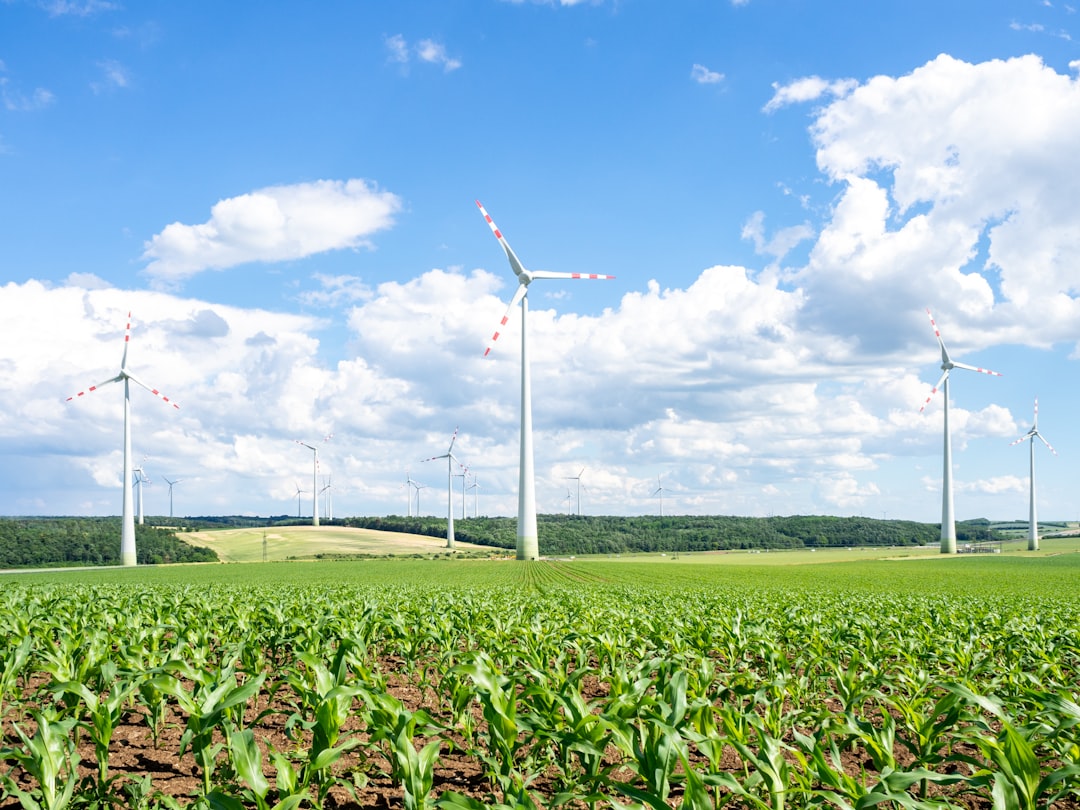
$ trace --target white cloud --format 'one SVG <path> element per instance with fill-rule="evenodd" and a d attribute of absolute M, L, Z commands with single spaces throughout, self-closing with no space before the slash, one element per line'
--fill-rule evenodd
<path fill-rule="evenodd" d="M 416 51 L 419 59 L 424 62 L 441 65 L 446 73 L 461 68 L 461 60 L 449 57 L 446 52 L 445 46 L 430 39 L 424 39 L 419 42 Z"/>
<path fill-rule="evenodd" d="M 773 83 L 774 95 L 764 107 L 764 111 L 769 113 L 788 105 L 818 100 L 824 96 L 843 97 L 852 91 L 859 83 L 853 79 L 827 80 L 817 76 L 812 76 L 799 79 L 785 85 Z"/>
<path fill-rule="evenodd" d="M 725 77 L 723 73 L 713 71 L 702 65 L 698 64 L 694 64 L 691 71 L 691 77 L 693 81 L 702 84 L 713 84 L 722 82 Z"/>
<path fill-rule="evenodd" d="M 88 17 L 98 13 L 116 10 L 120 7 L 117 3 L 105 0 L 47 0 L 42 0 L 41 6 L 53 17 L 67 16 Z"/>
<path fill-rule="evenodd" d="M 394 216 L 400 208 L 400 201 L 394 194 L 380 190 L 362 180 L 319 181 L 288 186 L 275 186 L 220 201 L 213 206 L 209 221 L 197 225 L 171 224 L 145 244 L 143 259 L 149 261 L 145 271 L 157 284 L 174 284 L 206 270 L 219 270 L 250 262 L 272 262 L 304 258 L 324 251 L 370 246 L 369 236 L 392 225 Z"/>
<path fill-rule="evenodd" d="M 103 81 L 91 82 L 91 88 L 96 94 L 112 88 L 127 88 L 130 82 L 128 71 L 122 64 L 115 60 L 98 61 L 98 66 L 104 77 Z"/>
<path fill-rule="evenodd" d="M 461 60 L 448 55 L 444 44 L 429 38 L 422 39 L 414 46 L 410 46 L 406 39 L 400 34 L 384 37 L 384 43 L 388 53 L 389 61 L 407 66 L 414 54 L 420 62 L 442 66 L 444 72 L 451 72 L 458 69 L 462 66 Z"/>

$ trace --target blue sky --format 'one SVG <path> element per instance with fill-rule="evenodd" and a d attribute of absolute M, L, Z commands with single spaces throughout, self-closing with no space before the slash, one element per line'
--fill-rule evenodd
<path fill-rule="evenodd" d="M 405 513 L 408 476 L 424 485 L 420 511 L 445 514 L 445 467 L 421 460 L 442 453 L 457 427 L 455 451 L 477 479 L 481 514 L 516 515 L 520 321 L 515 315 L 489 358 L 481 355 L 514 290 L 512 273 L 473 201 L 479 199 L 530 269 L 616 275 L 615 281 L 538 282 L 529 289 L 539 510 L 566 510 L 568 479 L 581 471 L 583 513 L 655 514 L 659 475 L 667 514 L 864 514 L 935 521 L 940 517 L 942 398 L 919 410 L 941 372 L 929 306 L 955 359 L 1001 372 L 1001 379 L 957 370 L 951 386 L 957 517 L 1026 518 L 1027 450 L 1009 443 L 1028 431 L 1037 395 L 1041 430 L 1060 455 L 1038 448 L 1041 517 L 1080 519 L 1073 483 L 1080 478 L 1080 430 L 1074 420 L 1080 350 L 1080 239 L 1075 178 L 1080 176 L 1080 17 L 1061 2 L 647 2 L 125 3 L 96 0 L 0 0 L 0 514 L 116 514 L 120 511 L 122 391 L 112 385 L 70 404 L 65 398 L 117 372 L 128 310 L 132 312 L 130 368 L 181 404 L 177 411 L 133 390 L 133 447 L 152 482 L 144 494 L 147 513 L 167 514 L 169 478 L 177 514 L 296 514 L 298 485 L 310 490 L 311 454 L 294 441 L 320 442 L 321 474 L 331 477 L 335 515 Z"/>

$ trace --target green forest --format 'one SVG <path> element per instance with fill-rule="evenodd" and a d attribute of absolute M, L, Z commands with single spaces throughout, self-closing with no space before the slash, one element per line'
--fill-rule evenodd
<path fill-rule="evenodd" d="M 120 517 L 51 517 L 47 518 L 0 518 L 0 568 L 80 566 L 95 565 L 120 565 Z M 217 561 L 217 554 L 209 549 L 193 546 L 180 540 L 173 530 L 145 525 L 135 525 L 138 564 L 155 564 L 189 562 Z"/>
<path fill-rule="evenodd" d="M 682 552 L 739 549 L 786 549 L 826 547 L 923 545 L 940 542 L 939 525 L 897 520 L 878 520 L 862 517 L 799 516 L 756 518 L 728 516 L 583 516 L 549 514 L 538 516 L 538 535 L 542 555 L 613 554 L 640 552 Z M 516 517 L 482 517 L 455 520 L 455 540 L 509 549 L 516 546 Z M 444 537 L 446 533 L 445 518 L 388 516 L 347 518 L 339 522 L 343 525 Z M 958 541 L 988 539 L 987 521 L 957 524 Z"/>

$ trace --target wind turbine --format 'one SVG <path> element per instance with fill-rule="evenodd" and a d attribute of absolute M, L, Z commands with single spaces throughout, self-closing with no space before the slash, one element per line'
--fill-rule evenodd
<path fill-rule="evenodd" d="M 414 481 L 413 480 L 412 485 L 416 491 L 416 516 L 419 517 L 420 515 L 420 491 L 424 488 L 428 488 L 427 485 L 420 484 Z"/>
<path fill-rule="evenodd" d="M 412 513 L 413 493 L 412 489 L 415 485 L 415 483 L 411 477 L 411 472 L 407 471 L 407 477 L 405 483 L 400 486 L 407 488 L 407 516 L 411 518 L 413 516 Z"/>
<path fill-rule="evenodd" d="M 577 476 L 571 477 L 566 477 L 565 480 L 572 480 L 576 481 L 576 513 L 579 517 L 581 514 L 581 502 L 580 498 L 581 492 L 581 478 L 585 470 L 584 466 Z"/>
<path fill-rule="evenodd" d="M 659 495 L 660 501 L 659 500 L 660 508 L 660 515 L 661 519 L 664 515 L 663 508 L 663 494 L 665 490 L 662 486 L 659 474 L 657 478 L 658 485 L 657 489 L 652 493 L 654 497 L 655 496 Z"/>
<path fill-rule="evenodd" d="M 952 462 L 951 437 L 949 425 L 949 377 L 952 369 L 957 368 L 997 376 L 1003 376 L 997 372 L 953 361 L 950 356 L 941 337 L 940 332 L 929 309 L 926 310 L 940 347 L 942 360 L 941 364 L 942 374 L 921 408 L 920 413 L 924 410 L 938 390 L 942 390 L 944 403 L 943 478 L 942 490 L 941 553 L 956 554 L 956 539 L 952 474 Z"/>
<path fill-rule="evenodd" d="M 484 353 L 486 357 L 508 321 L 511 310 L 520 302 L 521 308 L 521 379 L 519 477 L 519 506 L 517 530 L 516 556 L 518 560 L 539 560 L 536 507 L 531 392 L 531 381 L 527 338 L 528 286 L 535 279 L 615 279 L 609 275 L 538 271 L 529 271 L 522 264 L 478 199 L 476 204 L 504 251 L 518 282 L 518 286 L 506 310 Z"/>
<path fill-rule="evenodd" d="M 143 500 L 143 484 L 149 484 L 150 480 L 145 474 L 143 467 L 141 465 L 134 468 L 132 485 L 137 491 L 137 521 L 139 525 L 144 525 Z"/>
<path fill-rule="evenodd" d="M 468 488 L 473 490 L 474 494 L 474 518 L 478 518 L 479 515 L 478 510 L 478 491 L 480 487 L 478 480 L 475 476 L 473 482 Z"/>
<path fill-rule="evenodd" d="M 461 478 L 462 506 L 462 510 L 461 519 L 464 520 L 467 518 L 466 511 L 466 480 L 468 471 L 468 467 L 463 467 L 463 473 L 458 474 L 454 474 L 453 478 Z"/>
<path fill-rule="evenodd" d="M 131 452 L 130 413 L 130 383 L 132 382 L 144 388 L 163 401 L 178 409 L 178 405 L 158 390 L 143 382 L 128 370 L 127 357 L 131 328 L 131 313 L 129 312 L 125 330 L 124 347 L 120 369 L 117 375 L 68 398 L 68 402 L 92 392 L 105 385 L 116 382 L 122 382 L 124 386 L 124 420 L 122 488 L 123 492 L 121 542 L 121 564 L 125 566 L 135 566 L 137 562 L 132 493 L 130 485 L 133 475 Z"/>
<path fill-rule="evenodd" d="M 320 491 L 318 484 L 318 474 L 319 470 L 318 455 L 318 447 L 299 440 L 293 440 L 297 443 L 313 451 L 313 489 L 311 493 L 313 496 L 313 513 L 312 524 L 315 528 L 319 526 L 318 505 L 318 498 Z M 324 444 L 332 438 L 333 434 L 329 434 L 323 440 Z"/>
<path fill-rule="evenodd" d="M 1036 501 L 1035 463 L 1035 446 L 1034 441 L 1037 436 L 1055 456 L 1057 452 L 1039 432 L 1037 427 L 1038 413 L 1038 401 L 1036 397 L 1034 405 L 1034 414 L 1033 425 L 1027 433 L 1010 444 L 1012 446 L 1030 439 L 1030 461 L 1029 486 L 1030 490 L 1029 515 L 1029 534 L 1028 551 L 1034 551 L 1039 550 L 1039 543 Z"/>
<path fill-rule="evenodd" d="M 183 479 L 178 479 L 175 481 L 168 480 L 167 477 L 163 477 L 169 487 L 169 500 L 170 506 L 169 517 L 172 518 L 173 516 L 173 488 L 176 484 L 181 482 Z"/>
<path fill-rule="evenodd" d="M 456 462 L 461 466 L 459 460 L 453 455 L 452 450 L 459 429 L 455 428 L 446 454 L 433 457 L 423 460 L 426 462 L 446 458 L 448 466 L 448 507 L 447 540 L 446 548 L 451 549 L 456 549 L 455 541 L 453 518 L 453 463 Z"/>
<path fill-rule="evenodd" d="M 301 489 L 298 483 L 299 482 L 295 482 L 297 498 L 298 498 L 298 520 L 301 516 L 301 500 L 300 496 L 308 491 L 306 491 Z"/>
<path fill-rule="evenodd" d="M 325 493 L 324 498 L 324 503 L 327 519 L 331 521 L 333 520 L 332 504 L 332 489 L 331 476 L 327 475 L 325 479 L 326 482 L 320 491 L 320 494 Z"/>

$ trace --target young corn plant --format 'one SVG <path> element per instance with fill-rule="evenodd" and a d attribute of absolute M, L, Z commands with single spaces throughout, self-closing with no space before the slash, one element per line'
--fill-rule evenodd
<path fill-rule="evenodd" d="M 31 736 L 17 723 L 12 723 L 12 727 L 22 742 L 21 746 L 0 748 L 0 761 L 10 761 L 16 763 L 37 782 L 37 788 L 22 790 L 8 772 L 0 780 L 5 793 L 16 797 L 24 810 L 64 810 L 71 802 L 77 780 L 77 767 L 80 760 L 72 731 L 78 720 L 71 717 L 59 719 L 54 709 L 30 709 L 29 713 L 38 727 Z"/>
<path fill-rule="evenodd" d="M 391 765 L 391 778 L 403 788 L 405 810 L 426 810 L 431 806 L 429 798 L 434 782 L 434 766 L 440 752 L 440 740 L 435 740 L 428 743 L 418 752 L 414 744 L 416 733 L 427 734 L 437 730 L 425 710 L 410 711 L 398 699 L 387 693 L 367 693 L 363 694 L 367 705 L 367 720 L 370 733 L 370 744 L 380 746 Z"/>
<path fill-rule="evenodd" d="M 51 687 L 54 694 L 72 696 L 82 703 L 83 708 L 78 724 L 86 728 L 93 742 L 98 769 L 95 791 L 100 798 L 107 797 L 111 780 L 109 776 L 109 750 L 113 734 L 122 719 L 128 699 L 136 687 L 132 681 L 115 679 L 106 694 L 97 694 L 84 684 L 71 682 L 55 684 Z M 115 670 L 115 665 L 109 662 L 109 666 L 102 668 Z"/>

